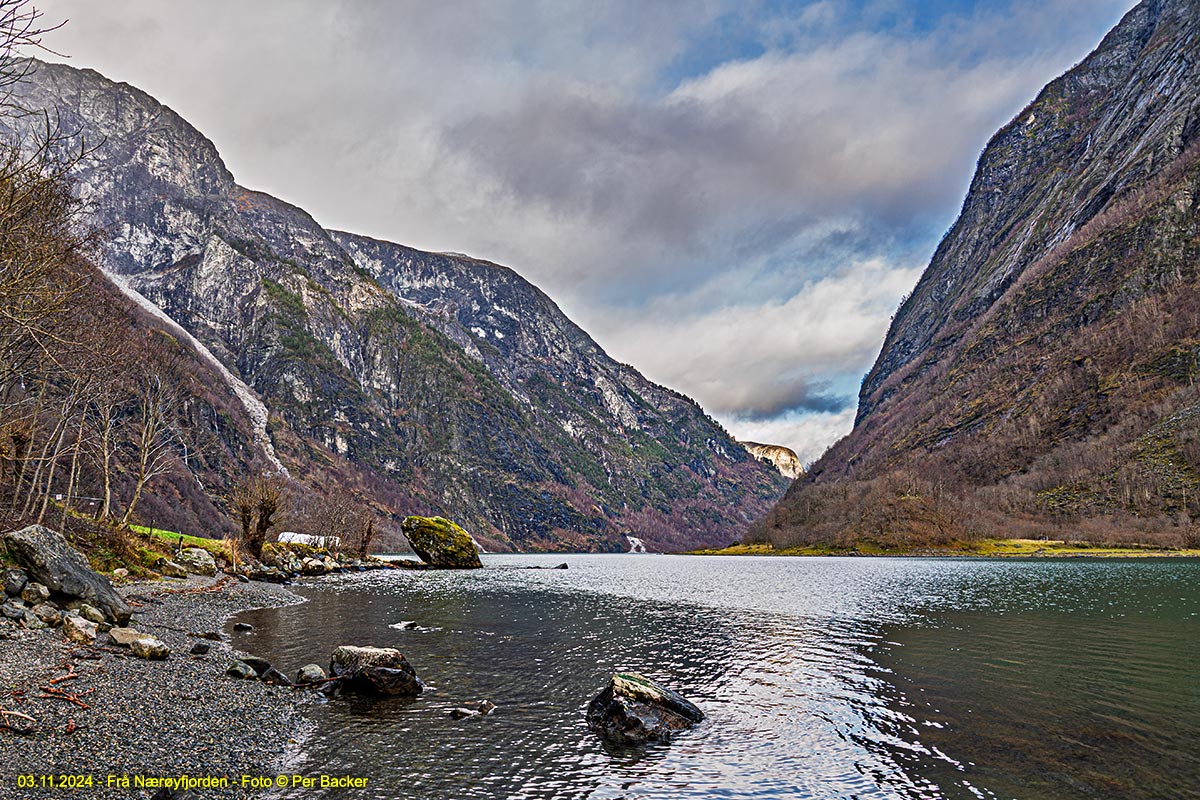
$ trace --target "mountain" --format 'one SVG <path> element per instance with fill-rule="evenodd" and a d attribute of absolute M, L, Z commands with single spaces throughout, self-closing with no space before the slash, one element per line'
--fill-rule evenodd
<path fill-rule="evenodd" d="M 897 311 L 876 364 L 863 380 L 854 430 L 825 454 L 756 529 L 755 536 L 781 542 L 875 539 L 901 545 L 979 535 L 1043 534 L 1067 525 L 1067 533 L 1080 537 L 1194 541 L 1192 520 L 1200 516 L 1200 391 L 1200 226 L 1197 215 L 1200 144 L 1200 5 L 1193 0 L 1144 0 L 1080 64 L 1045 87 L 1033 102 L 992 138 L 982 155 L 959 217 L 940 244 L 918 284 Z"/>
<path fill-rule="evenodd" d="M 432 253 L 323 228 L 301 208 L 237 184 L 212 143 L 163 104 L 133 87 L 63 65 L 41 64 L 16 91 L 26 107 L 52 110 L 64 128 L 93 151 L 74 174 L 93 223 L 108 233 L 97 260 L 114 282 L 168 327 L 176 326 L 199 359 L 212 363 L 223 391 L 243 407 L 257 466 L 285 470 L 311 488 L 341 485 L 367 495 L 376 509 L 394 521 L 410 513 L 441 514 L 461 521 L 488 549 L 624 550 L 632 533 L 655 549 L 673 550 L 734 539 L 781 494 L 786 481 L 745 452 L 694 400 L 648 381 L 631 367 L 615 362 L 544 294 L 508 268 L 463 256 Z"/>
<path fill-rule="evenodd" d="M 752 456 L 772 465 L 782 475 L 790 479 L 794 480 L 804 475 L 804 469 L 796 453 L 789 448 L 777 445 L 764 444 L 746 441 L 739 442 Z"/>

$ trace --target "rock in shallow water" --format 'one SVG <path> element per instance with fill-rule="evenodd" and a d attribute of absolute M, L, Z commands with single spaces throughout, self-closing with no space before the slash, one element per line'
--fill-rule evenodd
<path fill-rule="evenodd" d="M 409 516 L 402 522 L 402 529 L 412 549 L 425 563 L 438 568 L 482 568 L 477 548 L 470 535 L 454 522 L 440 517 L 429 517 Z"/>
<path fill-rule="evenodd" d="M 675 692 L 648 678 L 636 673 L 618 673 L 613 675 L 607 687 L 594 698 L 587 709 L 586 718 L 589 727 L 606 738 L 619 743 L 638 744 L 653 741 L 667 741 L 673 733 L 690 727 L 703 719 L 704 715 L 696 706 Z"/>
<path fill-rule="evenodd" d="M 334 650 L 330 659 L 330 677 L 342 679 L 342 685 L 347 689 L 399 696 L 417 696 L 423 691 L 424 686 L 407 660 L 398 650 L 391 648 L 341 646 Z"/>
<path fill-rule="evenodd" d="M 122 625 L 129 620 L 132 610 L 114 590 L 107 579 L 91 570 L 84 556 L 68 544 L 61 534 L 41 526 L 34 525 L 20 530 L 0 533 L 0 542 L 33 580 L 40 582 L 54 592 L 80 598 L 100 609 L 108 619 Z"/>
<path fill-rule="evenodd" d="M 305 684 L 318 683 L 327 680 L 327 674 L 323 668 L 316 664 L 307 664 L 300 668 L 296 677 L 296 683 L 301 684 Z"/>

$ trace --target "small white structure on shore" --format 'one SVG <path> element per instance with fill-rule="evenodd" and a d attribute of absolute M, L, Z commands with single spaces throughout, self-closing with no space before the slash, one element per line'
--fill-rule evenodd
<path fill-rule="evenodd" d="M 332 548 L 339 546 L 341 541 L 340 537 L 334 536 L 318 536 L 295 532 L 286 531 L 279 534 L 278 538 L 278 542 L 283 543 L 289 543 L 302 544 L 317 547 Z"/>

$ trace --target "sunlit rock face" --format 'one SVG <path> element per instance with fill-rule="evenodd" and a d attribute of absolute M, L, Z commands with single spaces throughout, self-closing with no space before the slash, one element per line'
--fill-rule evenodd
<path fill-rule="evenodd" d="M 794 480 L 800 477 L 804 474 L 803 466 L 795 452 L 789 448 L 777 445 L 763 444 L 752 442 L 739 442 L 755 458 L 770 464 L 784 477 Z"/>
<path fill-rule="evenodd" d="M 77 131 L 96 151 L 77 171 L 79 192 L 91 205 L 93 221 L 107 231 L 100 264 L 159 308 L 226 367 L 230 395 L 244 383 L 255 397 L 242 397 L 260 438 L 245 445 L 268 461 L 277 457 L 297 479 L 369 486 L 373 499 L 397 521 L 410 513 L 460 520 L 488 550 L 539 549 L 620 551 L 630 532 L 661 552 L 735 539 L 779 497 L 787 482 L 769 466 L 749 456 L 692 399 L 648 381 L 633 368 L 615 361 L 544 294 L 509 268 L 459 255 L 432 253 L 323 228 L 299 207 L 238 185 L 210 141 L 150 95 L 87 70 L 45 64 L 19 90 L 26 105 L 54 110 L 67 131 Z"/>

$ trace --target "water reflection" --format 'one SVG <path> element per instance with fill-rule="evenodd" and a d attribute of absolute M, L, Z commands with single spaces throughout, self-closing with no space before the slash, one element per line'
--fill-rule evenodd
<path fill-rule="evenodd" d="M 1091 681 L 1129 682 L 1128 655 L 1197 703 L 1189 669 L 1159 653 L 1174 649 L 1196 606 L 1196 565 L 1079 565 L 836 559 L 809 560 L 609 556 L 570 556 L 568 571 L 512 569 L 513 565 L 550 563 L 543 557 L 493 557 L 485 570 L 462 573 L 397 573 L 344 576 L 303 590 L 307 604 L 244 614 L 257 630 L 237 643 L 293 671 L 310 660 L 321 664 L 340 643 L 400 647 L 431 688 L 419 700 L 361 699 L 314 706 L 315 733 L 304 743 L 299 772 L 370 775 L 369 789 L 355 797 L 670 798 L 923 798 L 975 796 L 1051 797 L 1027 793 L 1026 772 L 1046 770 L 1045 762 L 1017 758 L 1053 730 L 1065 696 L 1076 696 Z M 706 722 L 669 745 L 639 750 L 610 750 L 583 725 L 584 707 L 613 670 L 639 670 L 666 682 L 705 708 Z M 1177 716 L 1154 681 L 1111 714 L 1137 709 L 1153 718 Z M 454 721 L 447 711 L 487 697 L 500 706 L 490 717 Z M 1198 732 L 1177 719 L 1147 751 L 1160 756 L 1168 738 Z M 1109 620 L 1110 628 L 1075 627 L 1073 614 L 1085 608 Z M 1190 754 L 1165 763 L 1194 777 L 1200 773 Z M 1148 611 L 1162 628 L 1120 622 Z M 418 628 L 392 627 L 404 620 L 416 621 Z"/>

